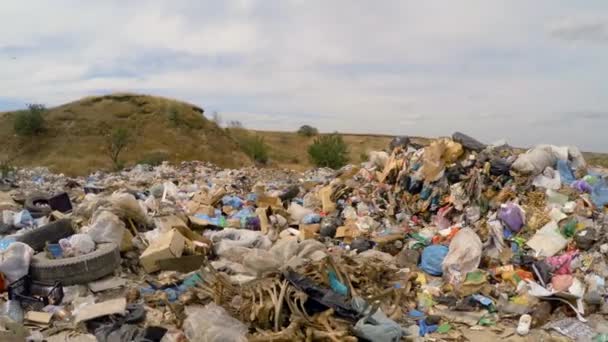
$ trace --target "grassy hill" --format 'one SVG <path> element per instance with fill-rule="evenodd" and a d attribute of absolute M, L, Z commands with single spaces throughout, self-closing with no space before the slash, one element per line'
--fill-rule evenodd
<path fill-rule="evenodd" d="M 95 170 L 111 168 L 112 163 L 105 151 L 107 136 L 112 129 L 119 127 L 127 128 L 131 136 L 131 142 L 121 156 L 126 165 L 132 165 L 153 155 L 167 156 L 169 161 L 196 160 L 206 160 L 228 168 L 251 164 L 250 160 L 240 151 L 235 141 L 224 130 L 203 116 L 203 109 L 193 105 L 165 98 L 132 94 L 113 94 L 104 96 L 89 97 L 50 109 L 44 114 L 45 124 L 45 131 L 38 136 L 30 137 L 21 137 L 14 134 L 13 124 L 16 113 L 11 112 L 0 114 L 0 140 L 4 142 L 0 147 L 0 160 L 9 160 L 12 164 L 22 166 L 46 166 L 57 172 L 63 172 L 69 175 L 85 175 Z"/>

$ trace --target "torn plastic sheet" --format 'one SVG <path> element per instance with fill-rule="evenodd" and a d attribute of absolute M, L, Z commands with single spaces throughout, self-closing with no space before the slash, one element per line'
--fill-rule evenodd
<path fill-rule="evenodd" d="M 565 318 L 560 320 L 547 323 L 542 329 L 552 329 L 557 331 L 563 335 L 568 337 L 576 341 L 590 341 L 596 335 L 592 328 L 585 324 L 573 318 Z"/>
<path fill-rule="evenodd" d="M 584 315 L 584 310 L 582 298 L 568 292 L 557 292 L 551 291 L 532 281 L 526 280 L 529 287 L 528 294 L 541 299 L 548 300 L 554 300 L 559 301 L 568 305 L 574 311 L 576 315 L 578 320 L 582 322 L 588 322 L 582 315 Z M 571 303 L 576 302 L 576 306 Z"/>

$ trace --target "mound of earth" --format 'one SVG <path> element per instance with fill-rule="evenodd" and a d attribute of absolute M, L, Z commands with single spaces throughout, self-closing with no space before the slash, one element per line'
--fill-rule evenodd
<path fill-rule="evenodd" d="M 106 151 L 109 132 L 116 128 L 125 127 L 130 133 L 130 143 L 119 159 L 127 166 L 148 160 L 167 160 L 174 162 L 189 160 L 199 160 L 208 161 L 224 167 L 234 167 L 246 165 L 251 163 L 228 133 L 213 122 L 205 118 L 203 109 L 194 105 L 170 99 L 152 96 L 133 94 L 113 94 L 104 96 L 90 97 L 49 109 L 44 113 L 45 129 L 43 133 L 32 137 L 21 137 L 14 134 L 13 124 L 16 112 L 0 113 L 0 160 L 7 161 L 14 165 L 25 166 L 46 166 L 55 171 L 73 175 L 84 175 L 97 170 L 109 169 L 113 166 Z"/>

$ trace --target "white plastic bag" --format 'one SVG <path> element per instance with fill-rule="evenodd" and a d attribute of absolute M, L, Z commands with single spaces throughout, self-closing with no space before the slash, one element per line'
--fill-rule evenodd
<path fill-rule="evenodd" d="M 29 211 L 25 210 L 23 210 L 13 215 L 13 222 L 14 226 L 18 228 L 22 228 L 35 225 L 34 224 L 34 220 L 31 215 Z"/>
<path fill-rule="evenodd" d="M 546 167 L 554 167 L 558 160 L 571 160 L 571 164 L 573 169 L 585 168 L 586 164 L 583 156 L 579 149 L 575 147 L 569 146 L 539 145 L 518 156 L 517 160 L 511 166 L 512 169 L 525 174 L 539 175 Z"/>
<path fill-rule="evenodd" d="M 561 178 L 559 172 L 548 166 L 543 172 L 534 178 L 533 183 L 534 186 L 548 189 L 557 190 L 561 187 Z"/>
<path fill-rule="evenodd" d="M 111 211 L 116 215 L 125 220 L 131 219 L 137 223 L 145 224 L 149 223 L 149 219 L 146 212 L 147 208 L 143 201 L 139 201 L 132 195 L 128 193 L 113 193 L 109 199 L 111 206 Z"/>
<path fill-rule="evenodd" d="M 387 152 L 383 151 L 372 151 L 368 153 L 369 159 L 369 161 L 379 169 L 384 169 L 384 168 L 387 163 L 389 159 L 389 156 Z"/>
<path fill-rule="evenodd" d="M 531 174 L 536 175 L 541 173 L 546 167 L 554 167 L 558 159 L 556 155 L 549 145 L 539 145 L 518 156 L 517 160 L 512 165 L 512 169 L 525 174 Z M 567 152 L 566 157 L 567 159 Z"/>
<path fill-rule="evenodd" d="M 26 244 L 19 242 L 12 242 L 6 250 L 0 252 L 0 273 L 3 273 L 9 282 L 10 284 L 28 274 L 30 264 L 34 251 L 31 247 Z"/>
<path fill-rule="evenodd" d="M 306 215 L 314 213 L 313 210 L 307 209 L 296 203 L 291 203 L 291 204 L 287 210 L 290 215 L 291 222 L 294 223 L 300 223 L 301 221 Z"/>
<path fill-rule="evenodd" d="M 108 243 L 113 242 L 120 246 L 123 239 L 123 235 L 125 234 L 126 230 L 125 224 L 121 221 L 119 217 L 108 211 L 103 210 L 95 213 L 93 217 L 91 225 L 82 229 L 87 234 L 97 243 Z"/>
<path fill-rule="evenodd" d="M 482 249 L 482 243 L 478 235 L 471 228 L 464 228 L 455 235 L 450 244 L 448 253 L 444 259 L 442 265 L 444 276 L 447 276 L 451 284 L 458 284 L 465 278 L 466 274 L 475 270 L 478 268 L 481 259 Z"/>
<path fill-rule="evenodd" d="M 187 317 L 183 325 L 184 332 L 189 341 L 194 342 L 213 342 L 217 341 L 228 342 L 247 342 L 246 335 L 249 329 L 242 322 L 232 317 L 221 307 L 214 303 L 210 303 L 203 307 L 186 307 Z"/>
<path fill-rule="evenodd" d="M 64 251 L 64 255 L 72 256 L 76 256 L 83 255 L 90 253 L 95 250 L 96 245 L 90 235 L 86 234 L 75 234 L 70 237 L 66 239 L 59 240 L 59 243 Z"/>

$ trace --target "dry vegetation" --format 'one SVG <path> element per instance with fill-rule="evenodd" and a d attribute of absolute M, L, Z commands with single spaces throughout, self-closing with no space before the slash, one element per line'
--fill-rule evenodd
<path fill-rule="evenodd" d="M 30 138 L 19 137 L 14 134 L 13 127 L 14 113 L 6 113 L 0 116 L 0 139 L 4 142 L 0 148 L 0 160 L 10 159 L 15 165 L 28 166 L 49 166 L 52 170 L 72 175 L 83 175 L 99 169 L 111 170 L 112 162 L 104 150 L 106 146 L 106 136 L 113 128 L 122 127 L 128 129 L 131 135 L 131 142 L 121 156 L 127 166 L 132 165 L 144 159 L 150 154 L 161 153 L 169 156 L 171 161 L 192 160 L 207 160 L 222 166 L 233 167 L 250 164 L 249 159 L 239 150 L 235 141 L 222 129 L 212 122 L 203 117 L 201 108 L 185 103 L 158 97 L 129 94 L 115 94 L 104 96 L 87 98 L 50 109 L 44 114 L 46 131 L 38 136 Z"/>

